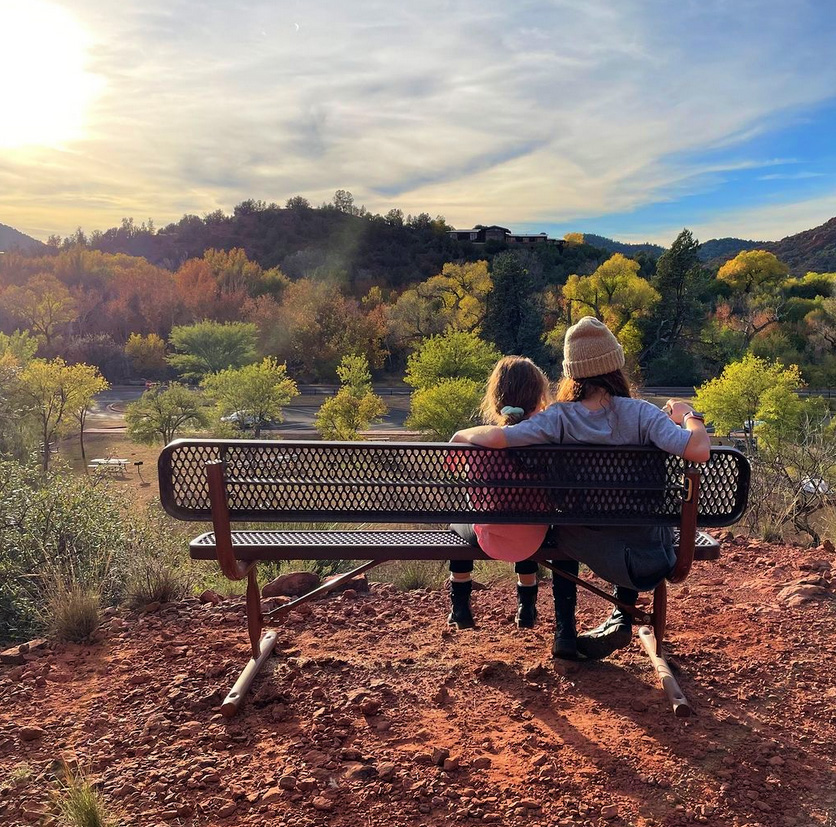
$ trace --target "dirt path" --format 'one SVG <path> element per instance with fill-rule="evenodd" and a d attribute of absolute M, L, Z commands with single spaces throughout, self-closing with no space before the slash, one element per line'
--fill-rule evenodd
<path fill-rule="evenodd" d="M 218 713 L 219 702 L 248 656 L 241 603 L 230 598 L 214 608 L 191 600 L 153 613 L 113 618 L 100 644 L 88 647 L 59 646 L 31 656 L 24 666 L 0 666 L 0 767 L 6 779 L 0 799 L 0 823 L 36 824 L 47 807 L 53 761 L 72 755 L 94 775 L 127 824 L 244 825 L 368 827 L 493 823 L 508 825 L 690 825 L 788 827 L 836 824 L 836 634 L 833 552 L 739 542 L 725 545 L 721 563 L 699 565 L 686 586 L 672 589 L 669 649 L 697 715 L 688 720 L 674 719 L 637 643 L 610 659 L 561 674 L 549 658 L 551 613 L 548 588 L 540 588 L 540 626 L 524 633 L 512 626 L 513 592 L 507 584 L 474 594 L 479 629 L 455 634 L 445 627 L 446 596 L 437 590 L 399 594 L 389 585 L 373 585 L 369 594 L 335 596 L 316 604 L 304 615 L 293 612 L 280 633 L 280 648 L 239 716 L 228 723 Z M 582 626 L 598 621 L 604 609 L 590 597 L 579 607 Z"/>

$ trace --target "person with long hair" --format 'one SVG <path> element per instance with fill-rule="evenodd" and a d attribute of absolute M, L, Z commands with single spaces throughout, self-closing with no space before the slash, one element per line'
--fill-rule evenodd
<path fill-rule="evenodd" d="M 694 462 L 706 462 L 710 455 L 710 441 L 701 415 L 685 402 L 669 399 L 664 412 L 647 401 L 633 398 L 624 370 L 624 350 L 604 323 L 588 315 L 567 330 L 564 343 L 563 373 L 553 405 L 517 424 L 479 426 L 459 431 L 452 440 L 496 448 L 503 448 L 548 443 L 623 445 L 651 445 Z M 614 585 L 616 598 L 624 604 L 635 605 L 639 591 L 654 589 L 670 572 L 674 566 L 673 533 L 669 527 L 621 527 L 555 526 L 553 540 L 565 559 L 553 562 L 557 568 L 576 576 L 580 562 Z M 558 575 L 553 580 L 555 611 L 554 657 L 564 659 L 603 658 L 630 642 L 632 635 L 631 617 L 618 608 L 598 627 L 578 637 L 575 623 L 576 585 Z"/>
<path fill-rule="evenodd" d="M 548 529 L 548 525 L 517 525 L 457 524 L 450 527 L 473 545 L 478 545 L 490 558 L 514 562 L 518 579 L 516 625 L 521 628 L 532 628 L 536 621 L 537 579 L 538 563 L 528 559 L 542 544 Z M 550 401 L 549 381 L 541 369 L 529 359 L 521 356 L 506 356 L 499 361 L 491 373 L 481 407 L 481 415 L 483 422 L 501 427 L 520 423 L 547 407 Z M 447 621 L 461 630 L 475 626 L 471 608 L 473 560 L 450 561 L 450 592 L 452 608 Z"/>

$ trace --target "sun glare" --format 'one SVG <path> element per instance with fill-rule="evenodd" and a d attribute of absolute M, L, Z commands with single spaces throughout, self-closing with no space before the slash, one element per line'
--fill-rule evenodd
<path fill-rule="evenodd" d="M 0 148 L 5 149 L 61 145 L 83 136 L 87 111 L 91 102 L 103 85 L 102 79 L 86 70 L 85 66 L 90 38 L 78 21 L 65 9 L 55 3 L 38 0 L 0 0 L 0 78 L 4 79 L 0 98 Z"/>

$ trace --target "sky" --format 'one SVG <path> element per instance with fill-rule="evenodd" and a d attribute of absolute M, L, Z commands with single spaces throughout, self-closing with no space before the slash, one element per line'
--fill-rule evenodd
<path fill-rule="evenodd" d="M 455 227 L 497 223 L 520 232 L 592 232 L 620 239 L 668 244 L 685 225 L 701 240 L 725 235 L 771 241 L 822 223 L 836 214 L 836 8 L 830 0 L 527 0 L 430 0 L 397 4 L 382 0 L 77 0 L 0 0 L 0 221 L 36 237 L 117 226 L 124 216 L 161 226 L 186 214 L 204 215 L 251 198 L 282 204 L 289 196 L 304 195 L 316 206 L 346 188 L 371 211 L 442 214 Z"/>

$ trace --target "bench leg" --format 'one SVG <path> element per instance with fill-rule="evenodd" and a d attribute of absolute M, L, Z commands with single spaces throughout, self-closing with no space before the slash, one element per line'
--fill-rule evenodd
<path fill-rule="evenodd" d="M 225 717 L 230 718 L 234 716 L 247 693 L 254 679 L 276 645 L 278 636 L 276 630 L 268 630 L 261 639 L 259 643 L 257 655 L 251 658 L 231 690 L 226 697 L 221 707 L 221 712 Z"/>
<path fill-rule="evenodd" d="M 664 581 L 654 590 L 653 613 L 653 626 L 641 626 L 638 633 L 641 644 L 649 656 L 652 665 L 671 704 L 676 717 L 687 717 L 691 715 L 692 711 L 691 707 L 674 676 L 663 654 L 662 645 L 666 625 L 667 593 L 666 583 Z"/>

